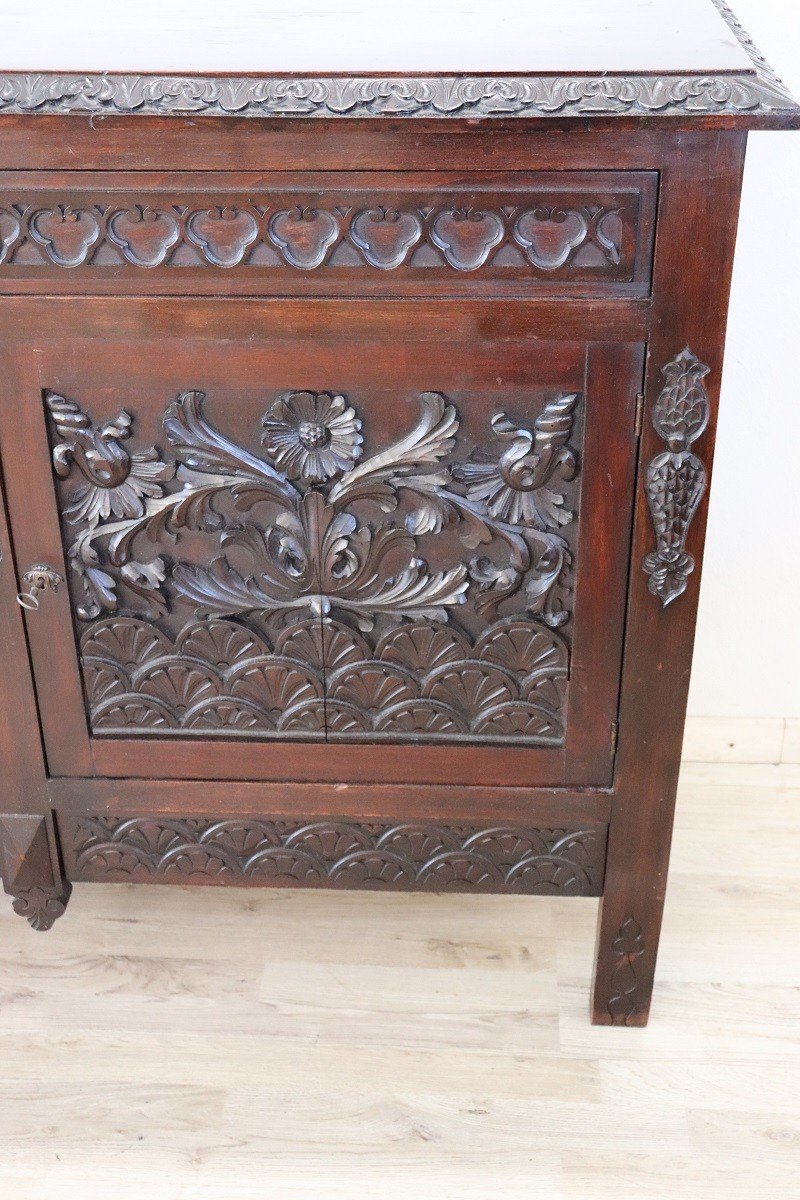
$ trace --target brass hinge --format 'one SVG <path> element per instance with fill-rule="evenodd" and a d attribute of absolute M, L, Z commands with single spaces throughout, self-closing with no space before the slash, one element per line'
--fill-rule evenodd
<path fill-rule="evenodd" d="M 637 394 L 636 400 L 635 421 L 635 437 L 641 437 L 643 421 L 645 398 L 644 393 L 641 392 Z"/>
<path fill-rule="evenodd" d="M 612 755 L 616 753 L 618 741 L 619 727 L 619 720 L 614 718 L 611 722 L 610 735 L 610 746 Z"/>

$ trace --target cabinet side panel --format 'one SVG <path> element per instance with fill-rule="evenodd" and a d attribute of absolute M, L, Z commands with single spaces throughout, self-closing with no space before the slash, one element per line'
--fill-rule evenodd
<path fill-rule="evenodd" d="M 729 292 L 746 137 L 732 134 L 698 135 L 680 135 L 663 174 L 654 277 L 655 309 L 646 380 L 646 403 L 641 440 L 620 713 L 619 747 L 610 832 L 605 894 L 599 927 L 593 1017 L 597 1024 L 645 1025 L 648 1015 L 663 907 L 692 657 Z"/>

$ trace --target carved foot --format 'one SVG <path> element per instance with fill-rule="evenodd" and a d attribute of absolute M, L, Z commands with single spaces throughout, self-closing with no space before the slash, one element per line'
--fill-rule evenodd
<path fill-rule="evenodd" d="M 72 890 L 72 885 L 64 881 L 59 888 L 50 888 L 34 887 L 15 896 L 12 906 L 16 913 L 26 918 L 33 929 L 37 931 L 45 931 L 50 929 L 57 918 L 63 915 Z"/>
<path fill-rule="evenodd" d="M 5 889 L 13 898 L 13 910 L 27 919 L 32 928 L 38 931 L 48 930 L 57 918 L 63 914 L 71 892 L 71 884 L 64 880 L 54 866 L 58 859 L 50 840 L 54 835 L 45 817 L 32 814 L 0 814 L 0 869 Z"/>

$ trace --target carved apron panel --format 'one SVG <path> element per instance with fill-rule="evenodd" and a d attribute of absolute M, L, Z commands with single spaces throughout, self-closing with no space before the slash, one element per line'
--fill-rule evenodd
<path fill-rule="evenodd" d="M 469 398 L 431 391 L 418 394 L 416 424 L 408 423 L 408 404 L 330 391 L 264 391 L 261 423 L 242 437 L 242 420 L 195 389 L 165 399 L 157 446 L 140 442 L 133 412 L 93 413 L 75 396 L 45 392 L 89 718 L 94 735 L 173 735 L 350 740 L 506 742 L 548 746 L 564 744 L 571 588 L 575 557 L 583 397 L 574 391 L 540 388 L 513 412 L 473 412 L 463 432 Z"/>

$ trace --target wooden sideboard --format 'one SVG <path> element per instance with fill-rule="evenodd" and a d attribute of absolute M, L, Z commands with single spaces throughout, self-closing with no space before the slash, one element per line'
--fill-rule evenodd
<path fill-rule="evenodd" d="M 800 111 L 724 6 L 699 0 L 643 7 L 616 0 L 636 35 L 615 68 L 596 5 L 580 4 L 586 32 L 569 75 L 554 23 L 523 71 L 519 37 L 483 44 L 474 14 L 465 14 L 460 42 L 448 48 L 446 22 L 421 49 L 419 74 L 393 72 L 376 41 L 374 62 L 321 40 L 315 50 L 286 24 L 257 72 L 247 31 L 215 73 L 141 75 L 149 61 L 108 32 L 82 75 L 60 71 L 56 38 L 44 73 L 0 75 L 0 686 L 2 690 L 0 818 L 2 877 L 17 911 L 44 930 L 62 913 L 74 883 L 112 882 L 384 888 L 602 896 L 593 1009 L 596 1023 L 640 1025 L 647 1021 L 662 911 L 695 621 L 746 132 L 800 126 Z M 676 19 L 689 16 L 692 31 L 670 41 Z"/>

